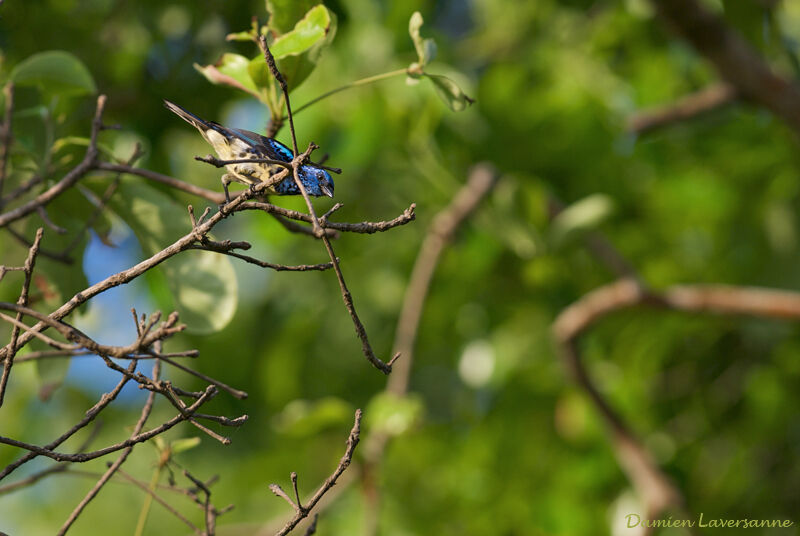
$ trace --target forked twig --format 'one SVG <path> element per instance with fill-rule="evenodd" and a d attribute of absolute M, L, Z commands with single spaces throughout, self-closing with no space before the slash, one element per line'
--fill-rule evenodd
<path fill-rule="evenodd" d="M 296 484 L 297 474 L 292 472 L 292 478 L 296 499 L 292 500 L 278 484 L 272 484 L 268 487 L 276 495 L 287 501 L 295 511 L 295 514 L 275 536 L 284 536 L 294 529 L 300 521 L 307 517 L 323 496 L 335 485 L 337 480 L 350 464 L 356 447 L 359 442 L 362 412 L 359 408 L 355 414 L 354 424 L 346 442 L 346 449 L 337 467 L 334 471 L 308 501 L 305 506 L 300 504 Z"/>

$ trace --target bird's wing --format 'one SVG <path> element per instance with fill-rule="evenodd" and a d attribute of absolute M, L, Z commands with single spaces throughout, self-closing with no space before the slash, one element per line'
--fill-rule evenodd
<path fill-rule="evenodd" d="M 287 162 L 291 162 L 294 156 L 292 151 L 287 147 L 276 140 L 269 138 L 257 133 L 241 129 L 226 129 L 232 132 L 235 136 L 250 144 L 253 148 L 262 153 L 271 159 Z"/>

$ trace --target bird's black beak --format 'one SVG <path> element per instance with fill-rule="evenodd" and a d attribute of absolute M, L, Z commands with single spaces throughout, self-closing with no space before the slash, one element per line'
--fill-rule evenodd
<path fill-rule="evenodd" d="M 333 198 L 334 194 L 332 190 L 329 186 L 325 184 L 321 184 L 320 186 L 320 190 L 327 196 L 331 198 Z"/>

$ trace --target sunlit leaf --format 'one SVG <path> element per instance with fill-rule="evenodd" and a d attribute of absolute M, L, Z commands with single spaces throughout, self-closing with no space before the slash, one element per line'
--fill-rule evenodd
<path fill-rule="evenodd" d="M 266 0 L 266 8 L 270 15 L 268 23 L 268 27 L 277 35 L 281 35 L 293 29 L 297 21 L 301 19 L 309 10 L 321 2 L 318 0 Z"/>
<path fill-rule="evenodd" d="M 81 95 L 92 94 L 96 92 L 96 85 L 88 69 L 77 57 L 66 51 L 55 50 L 38 53 L 31 56 L 20 63 L 12 70 L 10 78 L 18 86 L 30 86 L 37 87 L 46 93 L 56 95 Z"/>
<path fill-rule="evenodd" d="M 259 55 L 248 62 L 248 72 L 251 79 L 256 86 L 260 88 L 267 88 L 272 82 L 272 76 L 267 66 L 263 56 Z"/>
<path fill-rule="evenodd" d="M 337 20 L 334 14 L 322 5 L 318 5 L 311 10 L 297 25 L 293 31 L 277 39 L 269 48 L 276 59 L 278 67 L 287 82 L 290 90 L 297 88 L 311 73 L 324 50 L 329 46 L 335 36 L 337 25 Z M 266 66 L 263 56 L 259 55 L 250 61 L 249 70 L 250 76 L 259 87 L 265 87 L 272 82 L 272 76 Z"/>
<path fill-rule="evenodd" d="M 236 32 L 226 35 L 226 41 L 248 41 L 253 42 L 253 34 L 249 31 L 242 31 L 240 32 Z"/>
<path fill-rule="evenodd" d="M 465 94 L 457 84 L 453 80 L 441 75 L 432 75 L 425 72 L 425 76 L 431 80 L 437 93 L 440 97 L 448 106 L 452 111 L 462 111 L 475 101 Z"/>
<path fill-rule="evenodd" d="M 229 53 L 225 53 L 215 65 L 201 66 L 195 63 L 194 67 L 210 81 L 215 84 L 231 86 L 246 92 L 254 96 L 259 97 L 257 90 L 258 83 L 254 82 L 249 70 L 249 60 L 245 57 L 237 54 Z"/>
<path fill-rule="evenodd" d="M 291 31 L 280 36 L 270 45 L 270 50 L 275 58 L 279 59 L 287 56 L 300 54 L 308 50 L 327 35 L 331 27 L 331 14 L 324 5 L 320 4 L 311 9 L 294 27 Z"/>

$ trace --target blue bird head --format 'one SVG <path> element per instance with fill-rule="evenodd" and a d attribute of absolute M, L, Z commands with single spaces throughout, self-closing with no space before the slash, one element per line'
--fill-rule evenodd
<path fill-rule="evenodd" d="M 334 193 L 334 183 L 330 174 L 325 170 L 316 166 L 307 164 L 300 167 L 298 171 L 298 175 L 308 194 L 312 196 L 323 196 L 333 197 Z M 296 195 L 300 194 L 293 177 L 289 176 L 276 185 L 275 189 L 278 194 L 285 195 Z"/>

